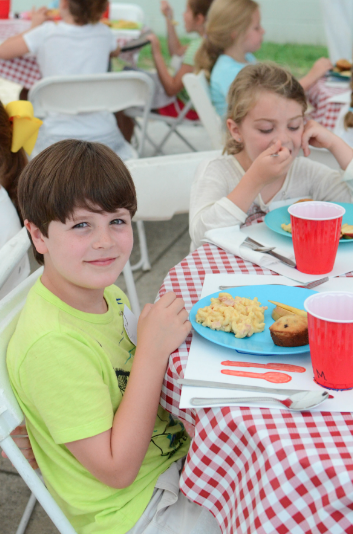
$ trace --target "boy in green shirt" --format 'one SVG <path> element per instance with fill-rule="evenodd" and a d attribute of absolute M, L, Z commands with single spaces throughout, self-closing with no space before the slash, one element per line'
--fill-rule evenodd
<path fill-rule="evenodd" d="M 188 451 L 189 439 L 181 423 L 159 406 L 160 393 L 169 355 L 183 342 L 191 327 L 183 300 L 168 292 L 155 305 L 145 305 L 138 322 L 136 347 L 126 334 L 123 321 L 129 321 L 127 298 L 117 286 L 113 285 L 129 258 L 133 243 L 131 219 L 136 210 L 136 193 L 130 174 L 116 154 L 104 145 L 72 140 L 53 144 L 30 162 L 20 177 L 18 188 L 20 209 L 38 261 L 44 264 L 44 272 L 30 291 L 8 350 L 7 365 L 13 389 L 25 416 L 31 446 L 48 488 L 79 534 L 103 533 L 107 534 L 180 532 L 198 532 L 203 521 L 201 509 L 179 493 L 177 483 L 182 459 Z M 215 532 L 220 532 L 213 517 L 207 511 L 207 521 L 214 521 Z"/>

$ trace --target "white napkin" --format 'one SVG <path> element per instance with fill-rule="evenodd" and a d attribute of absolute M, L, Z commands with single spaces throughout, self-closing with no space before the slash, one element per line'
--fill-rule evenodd
<path fill-rule="evenodd" d="M 239 224 L 231 227 L 213 229 L 206 232 L 203 240 L 201 241 L 213 244 L 224 250 L 241 258 L 256 264 L 262 267 L 268 267 L 273 264 L 280 263 L 277 259 L 268 254 L 264 253 L 256 252 L 247 247 L 243 243 L 247 236 L 241 233 Z M 290 256 L 276 246 L 275 251 L 293 260 L 294 262 L 294 255 Z"/>

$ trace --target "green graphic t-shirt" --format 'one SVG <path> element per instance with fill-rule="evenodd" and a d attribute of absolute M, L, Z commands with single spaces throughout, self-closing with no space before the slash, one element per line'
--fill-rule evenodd
<path fill-rule="evenodd" d="M 67 305 L 52 293 L 38 280 L 30 292 L 8 349 L 7 364 L 13 389 L 26 418 L 27 427 L 33 449 L 48 488 L 78 533 L 124 534 L 133 526 L 142 514 L 150 499 L 157 479 L 173 462 L 186 455 L 189 447 L 189 439 L 182 424 L 159 406 L 154 430 L 147 453 L 135 481 L 127 488 L 115 489 L 103 484 L 87 471 L 66 448 L 65 443 L 93 436 L 108 430 L 112 427 L 114 415 L 122 399 L 133 362 L 135 347 L 127 337 L 123 324 L 123 308 L 129 304 L 126 295 L 116 286 L 109 286 L 103 293 L 109 309 L 105 314 L 84 313 Z M 136 427 L 136 440 L 140 430 Z"/>

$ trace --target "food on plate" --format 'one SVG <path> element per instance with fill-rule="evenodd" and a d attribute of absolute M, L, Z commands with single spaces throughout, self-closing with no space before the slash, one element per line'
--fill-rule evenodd
<path fill-rule="evenodd" d="M 306 317 L 292 314 L 293 315 L 285 315 L 272 324 L 270 328 L 270 334 L 275 345 L 286 347 L 293 347 L 306 345 L 309 343 L 308 336 L 308 321 Z"/>
<path fill-rule="evenodd" d="M 341 228 L 341 233 L 340 238 L 351 239 L 353 239 L 353 225 L 349 225 L 346 223 L 344 223 Z M 285 231 L 292 234 L 292 230 L 291 223 L 287 224 L 283 223 L 282 225 L 281 223 L 281 228 Z"/>
<path fill-rule="evenodd" d="M 352 68 L 352 64 L 349 60 L 345 59 L 341 59 L 337 61 L 335 66 L 342 75 L 342 71 L 348 71 Z"/>
<path fill-rule="evenodd" d="M 289 311 L 279 306 L 276 306 L 273 310 L 271 316 L 272 317 L 274 321 L 276 321 L 281 317 L 285 315 L 289 315 L 294 314 L 293 312 L 289 312 Z"/>
<path fill-rule="evenodd" d="M 341 238 L 350 239 L 352 239 L 353 237 L 353 225 L 349 225 L 346 223 L 345 222 L 342 226 L 341 231 Z"/>
<path fill-rule="evenodd" d="M 233 332 L 236 338 L 240 338 L 249 337 L 256 333 L 262 332 L 265 327 L 264 312 L 268 307 L 263 307 L 256 297 L 252 300 L 244 297 L 233 297 L 228 293 L 219 293 L 218 298 L 211 298 L 211 304 L 203 308 L 199 308 L 196 315 L 196 321 L 203 326 L 208 327 L 214 330 L 220 330 L 226 332 Z"/>
<path fill-rule="evenodd" d="M 281 223 L 281 228 L 285 231 L 289 233 L 292 233 L 291 223 L 287 224 L 283 223 L 282 225 Z"/>
<path fill-rule="evenodd" d="M 109 26 L 113 29 L 138 29 L 140 28 L 140 24 L 136 22 L 127 20 L 111 20 Z"/>
<path fill-rule="evenodd" d="M 313 199 L 309 198 L 303 198 L 305 199 L 301 199 L 295 202 L 294 205 L 295 203 L 308 202 L 313 201 Z"/>
<path fill-rule="evenodd" d="M 290 306 L 286 304 L 280 303 L 275 301 L 269 300 L 271 303 L 296 315 L 301 315 L 299 316 L 307 317 L 307 312 L 306 312 L 303 310 Z"/>

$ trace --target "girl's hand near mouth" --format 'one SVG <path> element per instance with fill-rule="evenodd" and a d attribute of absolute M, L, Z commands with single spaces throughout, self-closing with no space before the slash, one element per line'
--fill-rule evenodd
<path fill-rule="evenodd" d="M 329 150 L 336 159 L 342 170 L 346 170 L 353 157 L 353 149 L 339 137 L 321 125 L 314 121 L 311 120 L 305 125 L 302 137 L 302 147 L 304 154 L 306 157 L 310 155 L 310 150 L 309 145 L 318 148 L 323 148 Z"/>

